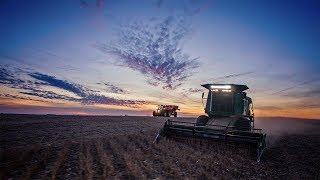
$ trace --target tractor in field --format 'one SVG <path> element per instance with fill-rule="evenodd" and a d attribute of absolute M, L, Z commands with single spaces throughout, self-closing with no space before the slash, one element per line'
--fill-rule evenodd
<path fill-rule="evenodd" d="M 168 119 L 160 130 L 154 142 L 158 142 L 161 137 L 175 138 L 180 137 L 186 138 L 187 137 L 200 138 L 247 143 L 256 147 L 257 157 L 258 163 L 266 146 L 265 140 L 267 135 L 262 133 L 262 129 L 254 129 L 254 116 L 252 99 L 246 95 L 245 90 L 249 89 L 246 85 L 228 84 L 203 84 L 202 86 L 209 90 L 207 98 L 204 98 L 204 93 L 202 93 L 202 100 L 206 99 L 205 112 L 207 115 L 200 115 L 194 123 L 189 122 L 175 121 Z"/>
<path fill-rule="evenodd" d="M 173 105 L 158 105 L 156 111 L 153 111 L 153 116 L 161 116 L 170 117 L 172 115 L 175 117 L 177 117 L 177 110 L 181 110 L 177 107 L 179 106 Z"/>

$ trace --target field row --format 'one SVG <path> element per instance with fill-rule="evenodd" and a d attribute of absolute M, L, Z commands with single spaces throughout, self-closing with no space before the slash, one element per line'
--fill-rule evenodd
<path fill-rule="evenodd" d="M 138 179 L 187 177 L 200 178 L 231 178 L 244 179 L 270 177 L 290 177 L 290 172 L 293 177 L 314 177 L 317 173 L 316 165 L 319 164 L 319 157 L 315 154 L 308 154 L 308 157 L 304 157 L 304 162 L 294 162 L 298 157 L 297 150 L 290 147 L 286 149 L 278 147 L 271 149 L 265 154 L 264 161 L 260 164 L 255 162 L 255 158 L 248 148 L 231 145 L 220 142 L 213 143 L 208 141 L 189 140 L 181 142 L 163 139 L 159 144 L 153 144 L 154 131 L 135 135 L 98 139 L 76 143 L 71 143 L 65 142 L 64 146 L 60 147 L 42 146 L 37 145 L 24 149 L 19 149 L 1 152 L 3 159 L 1 166 L 2 172 L 0 179 L 5 179 L 11 177 L 19 179 L 73 179 L 77 178 L 84 179 L 103 179 L 112 177 L 118 179 Z M 303 148 L 299 147 L 300 153 L 304 153 L 312 148 L 318 148 L 310 145 Z M 309 163 L 314 163 L 311 169 Z M 293 165 L 286 164 L 288 161 Z"/>
<path fill-rule="evenodd" d="M 31 144 L 54 145 L 62 145 L 66 141 L 78 141 L 83 139 L 87 139 L 107 137 L 115 135 L 121 135 L 134 134 L 141 131 L 147 131 L 151 129 L 159 129 L 164 123 L 167 118 L 139 117 L 127 117 L 91 116 L 36 116 L 25 117 L 17 115 L 7 116 L 3 115 L 0 119 L 0 142 L 3 147 L 10 148 L 27 146 Z"/>

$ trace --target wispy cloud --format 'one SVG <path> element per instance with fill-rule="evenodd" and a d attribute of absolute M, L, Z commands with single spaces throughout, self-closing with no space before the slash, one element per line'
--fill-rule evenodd
<path fill-rule="evenodd" d="M 193 93 L 202 92 L 203 90 L 204 89 L 191 88 L 189 88 L 188 92 Z"/>
<path fill-rule="evenodd" d="M 8 84 L 13 85 L 23 83 L 24 81 L 20 79 L 16 79 L 14 73 L 13 73 L 6 68 L 8 67 L 1 66 L 0 69 L 0 84 Z"/>
<path fill-rule="evenodd" d="M 33 89 L 31 91 L 29 88 L 29 92 L 20 92 L 21 94 L 25 94 L 27 95 L 39 97 L 47 99 L 56 100 L 56 99 L 63 100 L 73 101 L 77 101 L 77 99 L 69 96 L 58 94 L 54 92 L 50 91 L 46 91 Z"/>
<path fill-rule="evenodd" d="M 81 103 L 86 104 L 99 104 L 116 105 L 124 106 L 135 107 L 139 107 L 140 105 L 147 104 L 147 102 L 146 101 L 132 100 L 128 100 L 116 99 L 112 97 L 108 97 L 103 95 L 93 94 L 90 95 L 85 97 L 81 99 Z"/>
<path fill-rule="evenodd" d="M 115 85 L 109 82 L 105 83 L 102 83 L 107 87 L 107 91 L 114 93 L 121 94 L 127 94 L 128 92 L 122 88 Z"/>
<path fill-rule="evenodd" d="M 197 88 L 191 88 L 187 89 L 183 89 L 183 92 L 186 93 L 191 94 L 189 93 L 194 93 L 203 92 L 203 89 Z"/>
<path fill-rule="evenodd" d="M 307 80 L 296 84 L 294 85 L 283 89 L 272 93 L 273 95 L 276 94 L 280 94 L 282 93 L 296 88 L 302 86 L 316 82 L 320 80 L 320 78 L 316 78 L 316 79 Z"/>
<path fill-rule="evenodd" d="M 28 97 L 24 97 L 23 95 L 17 95 L 2 93 L 0 93 L 0 97 L 8 98 L 12 99 L 16 99 L 29 100 L 41 102 L 52 102 L 50 101 L 43 100 L 39 99 L 36 99 Z"/>
<path fill-rule="evenodd" d="M 315 98 L 320 98 L 320 89 L 317 85 L 316 87 L 302 88 L 302 90 L 297 92 L 298 91 L 292 91 L 284 93 L 283 92 L 283 96 L 287 97 L 296 98 L 312 98 L 317 99 Z"/>
<path fill-rule="evenodd" d="M 310 99 L 304 99 L 299 101 L 302 101 L 300 102 L 288 104 L 277 104 L 270 106 L 272 105 L 257 105 L 256 104 L 255 109 L 261 110 L 276 111 L 285 111 L 289 109 L 298 109 L 320 108 L 320 102 L 316 101 L 315 102 L 311 102 Z"/>
<path fill-rule="evenodd" d="M 102 95 L 91 89 L 82 85 L 72 82 L 65 80 L 58 79 L 57 77 L 44 74 L 39 72 L 27 73 L 26 75 L 34 79 L 29 80 L 22 80 L 12 72 L 7 70 L 3 67 L 1 67 L 0 70 L 1 75 L 0 80 L 0 84 L 13 88 L 21 90 L 20 96 L 7 94 L 1 94 L 0 96 L 10 98 L 23 99 L 40 101 L 42 100 L 29 98 L 31 96 L 38 97 L 50 100 L 64 100 L 82 103 L 83 104 L 98 104 L 115 105 L 124 106 L 137 107 L 143 104 L 147 104 L 149 102 L 137 100 L 127 100 L 119 99 Z M 55 92 L 48 90 L 44 90 L 44 85 L 53 87 L 65 90 L 69 92 L 73 93 L 78 96 L 78 98 L 63 94 L 59 94 Z M 126 92 L 125 90 L 117 87 L 109 83 L 108 86 L 112 92 Z M 22 95 L 28 95 L 29 97 L 25 97 Z"/>
<path fill-rule="evenodd" d="M 277 105 L 273 106 L 267 105 L 257 105 L 259 106 L 255 105 L 255 109 L 260 110 L 275 110 L 273 111 L 280 110 L 284 110 L 285 108 L 281 106 Z"/>
<path fill-rule="evenodd" d="M 212 82 L 216 83 L 217 82 L 221 82 L 223 80 L 232 78 L 236 78 L 244 76 L 255 73 L 253 71 L 249 71 L 247 72 L 238 73 L 234 74 L 231 74 L 219 77 L 213 78 L 206 80 L 206 82 Z"/>
<path fill-rule="evenodd" d="M 34 73 L 30 73 L 29 75 L 34 78 L 36 79 L 45 82 L 47 86 L 48 85 L 56 87 L 72 92 L 81 97 L 84 97 L 88 95 L 87 92 L 84 87 L 78 84 L 73 83 L 69 83 L 68 81 L 58 79 L 54 76 L 51 76 L 44 74 L 36 72 Z"/>
<path fill-rule="evenodd" d="M 179 45 L 189 32 L 190 26 L 189 22 L 184 18 L 170 16 L 159 21 L 154 19 L 145 21 L 133 22 L 121 27 L 118 34 L 118 39 L 110 44 L 99 44 L 95 46 L 103 52 L 114 55 L 120 59 L 124 65 L 134 70 L 139 72 L 147 77 L 146 82 L 153 86 L 161 86 L 165 89 L 174 89 L 179 86 L 190 76 L 194 73 L 194 70 L 200 65 L 197 61 L 198 58 L 191 58 L 188 54 L 184 53 Z"/>

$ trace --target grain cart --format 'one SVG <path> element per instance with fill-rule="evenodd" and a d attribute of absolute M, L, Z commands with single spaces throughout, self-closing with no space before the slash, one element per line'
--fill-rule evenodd
<path fill-rule="evenodd" d="M 175 105 L 159 105 L 158 104 L 157 109 L 156 111 L 153 111 L 153 116 L 161 116 L 170 117 L 170 115 L 174 115 L 172 116 L 177 117 L 177 113 L 176 111 L 181 109 L 177 108 L 179 107 Z"/>
<path fill-rule="evenodd" d="M 248 143 L 256 147 L 257 153 L 257 161 L 259 162 L 266 145 L 265 140 L 267 135 L 262 133 L 262 129 L 254 129 L 254 116 L 252 99 L 246 95 L 245 90 L 249 89 L 246 85 L 226 84 L 202 84 L 203 87 L 209 90 L 207 98 L 204 98 L 204 93 L 202 93 L 202 99 L 206 99 L 205 112 L 208 115 L 202 115 L 197 118 L 196 122 L 192 123 L 190 122 L 174 121 L 169 119 L 165 123 L 163 127 L 159 132 L 155 140 L 157 142 L 163 137 L 172 137 L 170 138 L 183 137 L 204 138 L 211 139 L 244 143 Z"/>

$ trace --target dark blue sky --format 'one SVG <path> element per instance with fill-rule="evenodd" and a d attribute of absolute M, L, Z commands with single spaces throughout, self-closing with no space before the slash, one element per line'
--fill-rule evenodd
<path fill-rule="evenodd" d="M 287 115 L 297 107 L 304 108 L 300 113 L 304 116 L 320 117 L 320 104 L 315 101 L 320 100 L 320 70 L 320 1 L 250 1 L 170 0 L 74 0 L 67 1 L 31 0 L 2 0 L 0 4 L 0 60 L 2 67 L 14 75 L 10 82 L 25 82 L 21 84 L 8 83 L 8 77 L 2 74 L 1 87 L 1 97 L 6 99 L 5 109 L 12 107 L 12 112 L 20 111 L 14 107 L 25 99 L 45 102 L 54 108 L 57 103 L 64 103 L 85 112 L 83 101 L 89 101 L 95 109 L 120 109 L 114 105 L 125 106 L 125 102 L 141 104 L 145 101 L 145 107 L 130 109 L 134 112 L 152 109 L 153 105 L 159 103 L 181 103 L 183 108 L 188 109 L 187 104 L 193 103 L 201 111 L 201 104 L 197 93 L 201 83 L 215 81 L 219 82 L 247 84 L 257 105 L 258 112 L 263 115 L 277 107 L 277 115 Z M 57 81 L 65 83 L 71 87 L 79 87 L 87 93 L 79 98 L 73 90 L 62 88 L 49 82 L 41 83 L 29 74 L 40 74 L 44 77 L 54 77 Z M 46 102 L 46 98 L 57 97 L 61 95 L 59 102 Z M 112 88 L 124 90 L 120 94 L 110 91 Z M 164 96 L 169 92 L 173 97 Z M 318 113 L 310 115 L 311 110 Z M 183 96 L 183 102 L 179 101 Z"/>

